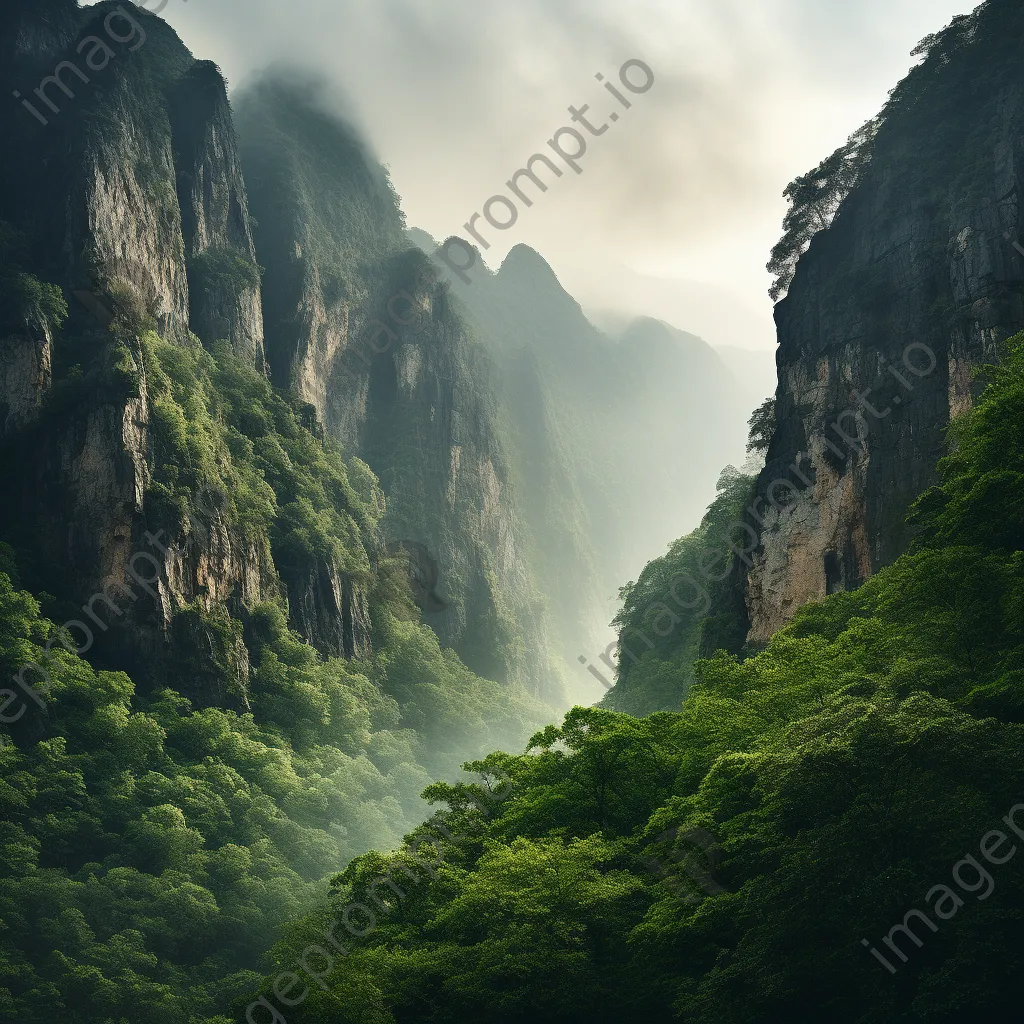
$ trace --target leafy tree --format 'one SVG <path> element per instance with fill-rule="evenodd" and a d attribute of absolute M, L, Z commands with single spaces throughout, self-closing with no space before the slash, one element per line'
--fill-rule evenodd
<path fill-rule="evenodd" d="M 764 453 L 768 451 L 776 430 L 776 403 L 774 397 L 769 397 L 754 412 L 748 421 L 749 437 L 747 444 L 747 451 Z"/>

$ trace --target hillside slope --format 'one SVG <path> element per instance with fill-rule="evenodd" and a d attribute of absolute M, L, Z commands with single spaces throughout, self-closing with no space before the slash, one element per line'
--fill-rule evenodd
<path fill-rule="evenodd" d="M 0 1020 L 223 1024 L 226 1006 L 255 987 L 258 959 L 331 874 L 372 845 L 394 843 L 424 815 L 417 794 L 432 778 L 457 776 L 460 763 L 498 744 L 518 744 L 550 714 L 522 685 L 475 676 L 419 619 L 408 552 L 390 548 L 383 527 L 388 501 L 368 465 L 328 437 L 307 402 L 268 380 L 261 275 L 225 81 L 212 63 L 196 61 L 166 24 L 132 5 L 55 3 L 6 5 L 0 15 L 0 79 L 30 96 L 37 81 L 57 109 L 43 119 L 11 102 L 0 115 L 0 472 L 6 492 L 0 515 L 0 664 L 10 687 L 0 693 Z M 103 67 L 95 58 L 84 83 L 65 65 L 72 96 L 44 81 L 60 60 L 78 61 L 90 38 L 122 41 Z"/>
<path fill-rule="evenodd" d="M 712 1024 L 811 1022 L 953 1024 L 1017 1015 L 1024 878 L 1016 861 L 1024 834 L 1024 633 L 1021 600 L 1024 569 L 1024 337 L 1019 335 L 941 468 L 941 483 L 918 504 L 919 546 L 856 590 L 804 607 L 761 653 L 743 662 L 722 653 L 696 665 L 697 682 L 677 711 L 638 717 L 581 707 L 533 737 L 525 755 L 495 753 L 476 766 L 508 779 L 495 796 L 481 787 L 434 786 L 426 793 L 439 809 L 396 853 L 361 857 L 334 881 L 332 895 L 280 944 L 258 1006 L 277 1009 L 295 971 L 302 996 L 286 1013 L 296 1024 L 458 1022 L 486 1018 L 503 1024 L 683 1020 Z M 345 957 L 312 959 L 310 953 L 334 927 L 345 934 Z M 412 856 L 427 841 L 437 853 L 426 865 Z"/>

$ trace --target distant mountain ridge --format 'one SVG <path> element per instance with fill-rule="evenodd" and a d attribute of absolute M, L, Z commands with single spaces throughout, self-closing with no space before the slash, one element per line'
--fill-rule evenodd
<path fill-rule="evenodd" d="M 604 649 L 612 636 L 588 623 L 606 624 L 616 612 L 618 588 L 691 525 L 699 523 L 724 464 L 743 461 L 747 418 L 754 405 L 713 348 L 697 337 L 651 318 L 637 317 L 617 339 L 595 328 L 544 258 L 526 245 L 516 245 L 495 273 L 488 269 L 479 254 L 465 281 L 448 274 L 450 289 L 466 304 L 498 365 L 503 416 L 519 441 L 509 449 L 518 455 L 530 526 L 556 595 L 552 606 L 562 615 L 562 635 L 575 641 L 564 649 L 566 661 Z M 409 236 L 423 251 L 434 254 L 438 245 L 426 232 L 410 229 Z"/>

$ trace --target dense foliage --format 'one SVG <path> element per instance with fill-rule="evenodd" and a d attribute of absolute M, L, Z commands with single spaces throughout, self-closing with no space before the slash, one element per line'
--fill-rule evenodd
<path fill-rule="evenodd" d="M 733 533 L 752 497 L 756 478 L 728 466 L 719 479 L 717 496 L 697 530 L 672 544 L 665 555 L 649 563 L 637 579 L 620 590 L 621 608 L 613 623 L 618 632 L 616 684 L 602 702 L 605 707 L 640 715 L 678 707 L 693 682 L 693 664 L 702 653 L 724 649 L 738 653 L 742 650 L 747 629 L 730 547 Z"/>
<path fill-rule="evenodd" d="M 269 605 L 254 611 L 258 664 L 250 680 L 253 715 L 196 708 L 171 689 L 140 696 L 124 674 L 98 671 L 56 646 L 45 712 L 30 704 L 13 728 L 13 741 L 0 747 L 0 851 L 0 1020 L 179 1023 L 202 1018 L 232 993 L 249 991 L 256 979 L 249 972 L 282 923 L 298 914 L 316 889 L 315 882 L 373 844 L 397 840 L 418 818 L 417 794 L 439 771 L 448 773 L 458 755 L 521 735 L 523 711 L 501 686 L 473 677 L 421 626 L 397 623 L 390 648 L 369 664 L 324 660 L 288 631 L 279 608 Z M 0 659 L 6 679 L 27 663 L 45 664 L 42 647 L 58 628 L 39 616 L 37 603 L 0 574 Z"/>
<path fill-rule="evenodd" d="M 0 740 L 0 1021 L 132 1024 L 224 1021 L 215 1013 L 259 984 L 253 970 L 284 924 L 302 914 L 330 875 L 373 845 L 394 845 L 424 816 L 418 793 L 432 780 L 454 776 L 461 762 L 496 746 L 519 745 L 549 714 L 520 688 L 476 677 L 417 620 L 402 566 L 385 556 L 377 533 L 384 502 L 377 480 L 361 461 L 347 457 L 303 423 L 304 410 L 220 345 L 208 352 L 194 339 L 175 345 L 159 339 L 129 289 L 108 296 L 114 317 L 109 330 L 75 323 L 59 339 L 55 386 L 36 436 L 42 451 L 48 431 L 103 400 L 145 398 L 149 423 L 145 521 L 184 544 L 215 552 L 229 539 L 252 552 L 268 577 L 265 601 L 240 613 L 223 605 L 172 605 L 168 652 L 140 661 L 132 676 L 95 667 L 73 652 L 77 640 L 41 612 L 40 603 L 18 586 L 19 569 L 35 582 L 48 553 L 32 549 L 33 523 L 4 533 L 27 547 L 0 548 L 0 673 L 10 681 L 28 664 L 45 665 L 53 682 L 47 686 L 34 671 L 23 676 L 38 692 L 0 691 L 4 725 Z M 375 653 L 359 661 L 324 657 L 289 627 L 289 584 L 318 564 L 327 564 L 366 592 Z M 56 618 L 82 617 L 67 586 L 40 597 Z M 106 668 L 119 655 L 112 628 L 89 655 Z M 4 449 L 5 466 L 18 455 Z"/>
<path fill-rule="evenodd" d="M 1024 556 L 1020 505 L 1024 468 L 1024 335 L 972 414 L 956 425 L 956 449 L 943 464 L 943 483 L 917 506 L 923 530 L 919 547 L 859 589 L 808 606 L 757 655 L 743 662 L 724 652 L 701 662 L 681 710 L 640 719 L 602 709 L 577 709 L 533 738 L 525 755 L 494 754 L 481 765 L 510 777 L 510 798 L 475 810 L 464 788 L 435 785 L 427 795 L 444 806 L 425 827 L 446 838 L 436 877 L 406 885 L 402 898 L 388 894 L 376 926 L 364 939 L 344 936 L 348 955 L 321 985 L 300 974 L 292 995 L 308 983 L 308 995 L 284 1015 L 289 1022 L 641 1021 L 677 1018 L 704 1021 L 963 1021 L 1016 1016 L 1024 874 L 1011 856 L 1024 832 L 1024 634 Z M 360 858 L 335 881 L 331 905 L 313 915 L 279 948 L 279 971 L 290 972 L 351 901 L 372 902 L 373 881 L 408 864 L 408 853 Z M 684 679 L 690 648 L 662 656 Z M 992 829 L 1009 836 L 990 860 Z M 864 941 L 889 956 L 891 970 L 872 956 Z M 266 1004 L 282 1006 L 267 983 Z"/>
<path fill-rule="evenodd" d="M 194 288 L 210 291 L 216 291 L 234 298 L 246 291 L 258 288 L 260 284 L 260 268 L 254 265 L 245 253 L 237 250 L 225 248 L 208 250 L 194 257 L 189 263 L 189 275 L 190 285 Z"/>

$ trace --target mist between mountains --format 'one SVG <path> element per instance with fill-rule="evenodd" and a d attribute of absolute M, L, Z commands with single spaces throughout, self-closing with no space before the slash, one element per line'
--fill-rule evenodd
<path fill-rule="evenodd" d="M 378 355 L 386 353 L 399 339 L 398 330 L 406 330 L 415 337 L 428 327 L 429 311 L 417 297 L 433 284 L 432 275 L 420 272 L 411 291 L 403 289 L 393 295 L 386 304 L 387 320 L 375 318 L 366 325 L 353 349 L 357 358 L 369 368 L 373 358 L 366 350 Z M 518 222 L 520 214 L 517 204 L 503 193 L 487 199 L 482 212 L 475 212 L 463 227 L 485 251 L 492 245 L 475 225 L 483 218 L 497 231 L 508 231 Z M 530 156 L 524 167 L 517 170 L 506 184 L 511 194 L 529 209 L 535 204 L 523 187 L 527 180 L 541 193 L 547 193 L 549 186 L 535 168 L 539 166 L 558 180 L 564 173 L 550 156 L 540 151 Z M 456 235 L 451 235 L 435 252 L 435 257 L 466 285 L 473 283 L 469 271 L 478 265 L 478 250 Z M 580 160 L 588 151 L 587 137 L 575 128 L 563 125 L 547 142 L 548 148 L 579 176 L 584 172 Z M 650 66 L 638 58 L 631 58 L 619 68 L 619 79 L 624 89 L 635 96 L 647 93 L 655 83 L 654 73 Z M 572 123 L 581 125 L 591 137 L 602 137 L 621 116 L 615 109 L 609 113 L 607 122 L 598 127 L 592 124 L 588 115 L 591 104 L 568 107 Z M 594 76 L 625 110 L 631 109 L 632 103 L 624 92 L 599 72 Z M 499 220 L 495 214 L 495 208 L 504 208 L 507 220 Z M 568 140 L 574 142 L 574 151 L 567 151 Z M 456 261 L 457 251 L 461 252 L 462 260 Z"/>
<path fill-rule="evenodd" d="M 482 218 L 496 231 L 507 231 L 517 224 L 521 213 L 515 201 L 507 195 L 498 193 L 492 196 L 483 204 L 482 213 L 476 211 L 462 227 L 485 251 L 491 248 L 491 243 L 476 226 Z M 548 186 L 535 168 L 539 165 L 556 178 L 562 178 L 563 172 L 551 158 L 541 151 L 530 156 L 524 167 L 516 171 L 506 185 L 510 193 L 526 208 L 531 208 L 535 203 L 521 183 L 527 179 L 541 193 L 548 192 Z M 587 137 L 574 127 L 562 126 L 547 142 L 547 147 L 579 176 L 584 172 L 579 162 L 588 150 Z M 441 246 L 438 257 L 466 284 L 472 283 L 467 273 L 477 262 L 477 251 L 454 235 Z M 635 95 L 645 94 L 654 86 L 655 76 L 649 65 L 637 58 L 631 58 L 619 68 L 619 78 L 624 89 Z M 598 127 L 591 124 L 588 115 L 590 104 L 577 108 L 573 105 L 568 108 L 573 124 L 581 125 L 591 137 L 603 136 L 621 115 L 615 110 L 609 113 L 607 122 Z M 594 76 L 626 111 L 634 105 L 621 90 L 600 72 Z M 462 250 L 464 260 L 457 264 L 451 252 L 456 247 Z M 569 140 L 575 145 L 572 152 L 566 148 Z M 501 220 L 496 213 L 500 210 L 504 216 Z"/>
<path fill-rule="evenodd" d="M 698 558 L 698 580 L 691 574 L 680 574 L 673 582 L 670 593 L 679 610 L 688 616 L 701 617 L 710 612 L 713 602 L 706 584 L 721 583 L 733 572 L 737 561 L 749 569 L 754 565 L 751 557 L 761 545 L 760 529 L 768 528 L 763 513 L 768 511 L 762 500 L 779 516 L 790 506 L 793 492 L 815 486 L 803 467 L 810 467 L 809 453 L 800 453 L 788 470 L 800 483 L 785 475 L 773 479 L 760 489 L 764 491 L 744 510 L 749 519 L 733 521 L 716 544 L 705 547 Z M 843 463 L 852 455 L 867 455 L 871 427 L 868 417 L 881 421 L 893 414 L 893 408 L 878 409 L 871 403 L 872 388 L 853 392 L 855 404 L 839 413 L 819 439 L 822 446 Z M 913 382 L 930 376 L 939 363 L 931 347 L 921 342 L 913 342 L 904 347 L 900 366 L 890 364 L 879 354 L 879 364 L 909 396 L 915 386 Z M 634 666 L 642 660 L 627 644 L 626 629 L 636 634 L 647 650 L 654 650 L 656 645 L 649 635 L 628 626 L 597 658 L 616 676 L 624 654 Z M 668 606 L 657 601 L 644 611 L 644 619 L 653 614 L 652 632 L 661 639 L 669 637 L 684 620 Z M 616 686 L 582 653 L 577 660 L 609 692 Z M 899 408 L 906 400 L 898 393 L 891 401 Z M 742 545 L 736 540 L 738 533 L 744 534 Z M 845 451 L 836 441 L 846 445 Z M 836 440 L 828 436 L 831 431 Z"/>
<path fill-rule="evenodd" d="M 422 827 L 423 834 L 416 837 L 399 855 L 402 861 L 385 874 L 379 875 L 366 888 L 364 899 L 351 901 L 325 925 L 320 936 L 325 942 L 309 943 L 295 961 L 295 970 L 278 973 L 270 984 L 273 1000 L 262 995 L 248 1005 L 245 1012 L 247 1024 L 287 1024 L 287 1019 L 278 1007 L 294 1009 L 304 1004 L 314 985 L 329 993 L 327 979 L 334 973 L 338 960 L 349 957 L 350 951 L 335 935 L 340 926 L 355 940 L 364 940 L 376 931 L 381 920 L 399 907 L 409 894 L 395 880 L 395 874 L 405 875 L 405 888 L 422 883 L 424 876 L 417 875 L 407 861 L 424 871 L 431 881 L 438 879 L 438 870 L 446 860 L 446 848 L 455 848 L 459 840 L 466 837 L 452 831 L 438 821 L 431 821 Z M 512 797 L 513 786 L 510 777 L 499 769 L 490 766 L 481 776 L 483 785 L 479 787 L 483 800 L 472 797 L 468 802 L 485 818 L 489 817 L 494 807 Z M 385 899 L 377 891 L 380 886 L 390 890 L 391 896 Z M 431 860 L 425 859 L 421 852 L 428 845 L 432 851 Z M 500 782 L 500 788 L 491 788 L 490 775 Z"/>

